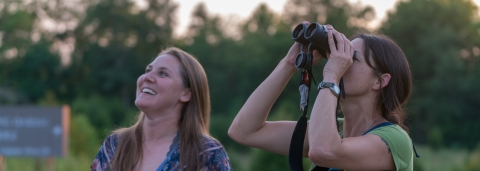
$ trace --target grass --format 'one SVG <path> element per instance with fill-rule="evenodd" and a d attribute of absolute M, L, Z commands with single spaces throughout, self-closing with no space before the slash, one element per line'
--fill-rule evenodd
<path fill-rule="evenodd" d="M 62 158 L 53 158 L 53 165 L 47 165 L 48 162 L 46 158 L 34 158 L 18 157 L 4 158 L 4 166 L 0 167 L 0 171 L 82 171 L 90 169 L 90 165 L 94 158 L 84 157 L 79 157 L 69 156 Z"/>
<path fill-rule="evenodd" d="M 414 158 L 414 162 L 416 166 L 415 171 L 457 171 L 461 170 L 470 159 L 471 152 L 464 149 L 446 149 L 448 148 L 433 149 L 427 146 L 421 145 L 415 145 L 418 154 L 422 157 L 418 158 Z M 228 151 L 231 161 L 232 167 L 236 170 L 247 171 L 250 166 L 254 161 L 255 151 L 258 151 L 258 149 L 250 150 L 250 153 L 240 153 L 236 151 Z M 265 163 L 265 166 L 268 167 L 273 164 L 274 165 L 285 165 L 285 162 L 288 162 L 286 158 L 270 164 Z M 304 169 L 308 170 L 311 165 L 310 160 L 304 158 Z M 288 166 L 285 170 L 289 170 Z"/>
<path fill-rule="evenodd" d="M 449 149 L 443 148 L 437 149 L 433 149 L 427 146 L 419 145 L 415 145 L 417 151 L 422 158 L 415 158 L 414 161 L 416 165 L 421 167 L 421 169 L 417 168 L 414 170 L 433 171 L 453 171 L 460 170 L 457 168 L 462 168 L 470 159 L 472 152 L 462 149 Z M 59 171 L 72 171 L 89 170 L 90 165 L 93 160 L 93 157 L 81 157 L 69 156 L 62 158 L 56 158 L 54 164 L 55 168 L 47 168 L 47 159 L 23 158 L 4 158 L 4 163 L 3 167 L 0 167 L 0 171 L 48 171 L 52 170 Z M 247 170 L 252 162 L 251 160 L 254 158 L 255 150 L 251 150 L 247 153 L 241 153 L 234 150 L 227 150 L 231 160 L 232 167 L 236 170 Z M 303 161 L 307 170 L 310 165 L 310 161 Z M 287 162 L 285 159 L 278 162 Z"/>
<path fill-rule="evenodd" d="M 436 149 L 429 148 L 428 146 L 415 145 L 417 151 L 421 157 L 419 158 L 414 158 L 414 162 L 418 162 L 422 166 L 423 170 L 428 171 L 456 171 L 463 166 L 468 159 L 470 152 L 466 150 L 462 149 L 448 149 L 444 148 Z"/>

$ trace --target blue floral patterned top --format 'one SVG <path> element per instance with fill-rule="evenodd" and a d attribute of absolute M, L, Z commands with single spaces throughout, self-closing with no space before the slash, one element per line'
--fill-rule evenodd
<path fill-rule="evenodd" d="M 210 171 L 231 171 L 229 159 L 227 154 L 222 145 L 216 140 L 208 136 L 203 136 L 204 147 L 204 151 L 202 155 L 206 155 L 204 166 L 201 170 Z M 112 134 L 106 138 L 99 150 L 93 162 L 90 167 L 91 171 L 109 171 L 109 163 L 112 159 L 114 155 L 118 142 L 118 136 Z M 157 169 L 156 171 L 180 171 L 180 150 L 179 146 L 178 135 L 177 135 L 172 144 L 166 158 L 162 163 Z"/>

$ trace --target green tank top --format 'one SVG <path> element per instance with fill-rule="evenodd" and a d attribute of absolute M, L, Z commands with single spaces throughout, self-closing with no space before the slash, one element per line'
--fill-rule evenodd
<path fill-rule="evenodd" d="M 378 136 L 384 139 L 387 143 L 391 151 L 395 164 L 397 171 L 413 171 L 413 157 L 414 159 L 413 153 L 414 151 L 412 142 L 408 134 L 400 126 L 396 125 L 387 126 L 381 127 L 371 131 L 366 134 L 373 134 Z"/>
<path fill-rule="evenodd" d="M 413 171 L 413 145 L 411 140 L 408 134 L 399 126 L 395 124 L 391 125 L 380 127 L 370 131 L 366 134 L 373 134 L 378 136 L 384 139 L 387 143 L 391 151 L 396 168 L 396 171 Z M 339 128 L 343 128 L 343 119 L 341 119 L 339 123 Z M 343 130 L 340 130 L 341 137 L 343 137 Z M 311 169 L 316 166 L 313 163 Z"/>

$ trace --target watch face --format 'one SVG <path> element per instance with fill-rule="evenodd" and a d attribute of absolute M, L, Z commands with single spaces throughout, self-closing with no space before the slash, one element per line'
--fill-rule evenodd
<path fill-rule="evenodd" d="M 334 91 L 338 94 L 340 93 L 340 90 L 338 86 L 333 86 Z"/>

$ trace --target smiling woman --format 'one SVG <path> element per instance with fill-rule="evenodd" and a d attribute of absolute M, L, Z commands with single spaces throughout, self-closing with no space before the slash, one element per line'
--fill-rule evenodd
<path fill-rule="evenodd" d="M 136 97 L 135 104 L 141 111 L 136 122 L 132 127 L 115 130 L 104 142 L 91 166 L 91 170 L 101 171 L 106 170 L 114 170 L 118 171 L 127 170 L 185 170 L 189 171 L 198 170 L 231 170 L 228 157 L 220 142 L 209 135 L 210 105 L 208 82 L 204 69 L 193 56 L 177 48 L 168 48 L 160 53 L 157 58 L 146 67 L 145 73 L 140 76 L 137 81 Z"/>

